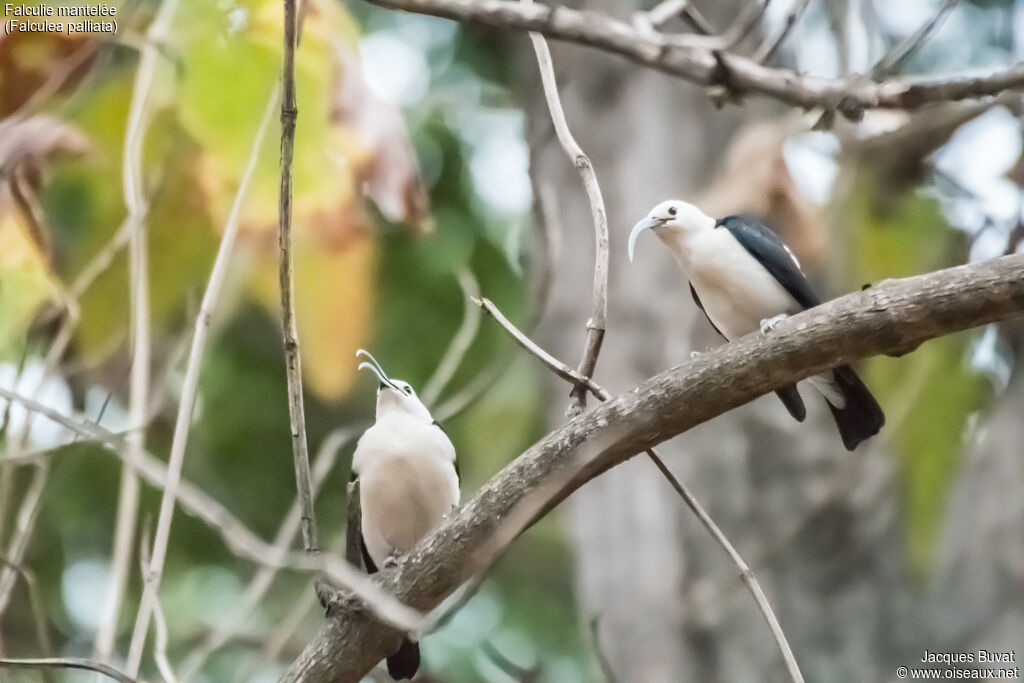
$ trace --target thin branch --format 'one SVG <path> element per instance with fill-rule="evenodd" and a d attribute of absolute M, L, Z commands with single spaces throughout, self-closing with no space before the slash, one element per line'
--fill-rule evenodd
<path fill-rule="evenodd" d="M 66 657 L 64 658 L 49 658 L 27 659 L 0 658 L 0 668 L 53 670 L 54 669 L 76 669 L 96 672 L 121 683 L 140 683 L 137 679 L 118 669 L 109 665 L 87 659 Z"/>
<path fill-rule="evenodd" d="M 232 609 L 188 656 L 180 668 L 182 680 L 191 680 L 201 669 L 210 656 L 234 638 L 258 606 L 278 574 L 279 568 L 265 566 L 258 571 Z M 334 431 L 323 441 L 312 466 L 313 496 L 317 496 L 333 467 L 342 448 L 358 434 L 358 430 L 342 428 Z M 297 497 L 283 519 L 271 543 L 274 548 L 285 550 L 290 548 L 300 530 L 300 507 Z M 351 557 L 345 557 L 351 564 L 358 566 L 358 558 L 354 563 Z"/>
<path fill-rule="evenodd" d="M 293 553 L 266 543 L 249 529 L 220 503 L 211 498 L 199 488 L 182 479 L 177 489 L 177 498 L 185 510 L 193 514 L 218 532 L 231 552 L 261 566 L 304 572 L 324 571 L 329 579 L 353 593 L 357 600 L 386 621 L 408 631 L 418 629 L 423 620 L 423 616 L 386 593 L 360 570 L 338 559 L 329 557 L 321 559 L 302 553 Z M 72 419 L 38 402 L 0 387 L 0 398 L 18 402 L 30 411 L 44 416 L 76 433 L 86 436 L 106 445 L 115 446 L 120 442 L 119 436 L 97 425 Z M 143 453 L 141 457 L 125 448 L 116 448 L 112 453 L 154 487 L 166 490 L 170 476 L 169 470 L 155 457 Z"/>
<path fill-rule="evenodd" d="M 175 674 L 167 656 L 168 636 L 168 630 L 164 613 L 159 599 L 154 603 L 153 619 L 155 626 L 155 636 L 154 659 L 158 669 L 165 683 L 178 683 L 179 679 Z M 141 574 L 144 578 L 151 560 L 149 551 L 151 541 L 148 524 L 141 535 L 139 546 L 139 566 Z"/>
<path fill-rule="evenodd" d="M 764 41 L 754 53 L 752 59 L 759 64 L 763 64 L 769 60 L 784 42 L 810 3 L 810 0 L 791 0 L 791 5 L 778 32 L 771 38 Z"/>
<path fill-rule="evenodd" d="M 576 371 L 553 356 L 539 346 L 512 324 L 496 306 L 487 297 L 473 300 L 497 321 L 521 347 L 538 358 L 551 370 L 561 378 L 577 386 L 583 386 L 600 400 L 605 401 L 608 397 L 607 392 L 591 379 L 583 376 Z"/>
<path fill-rule="evenodd" d="M 959 0 L 943 0 L 942 4 L 937 8 L 936 12 L 915 31 L 898 43 L 869 70 L 871 77 L 875 79 L 887 76 L 897 71 L 902 64 L 925 43 L 934 31 L 939 27 L 946 16 L 957 4 Z"/>
<path fill-rule="evenodd" d="M 146 221 L 149 208 L 143 180 L 143 146 L 152 111 L 155 75 L 161 55 L 153 45 L 168 36 L 178 0 L 163 0 L 146 32 L 148 43 L 142 46 L 134 81 L 125 136 L 122 163 L 122 183 L 124 200 L 128 214 L 131 316 L 131 370 L 129 396 L 129 423 L 140 426 L 146 421 L 150 386 L 151 340 L 149 290 L 148 235 Z M 131 469 L 122 469 L 115 523 L 112 557 L 106 597 L 94 643 L 94 657 L 102 661 L 109 661 L 112 654 L 133 550 L 139 501 L 139 481 Z M 129 675 L 137 676 L 142 646 L 134 632 L 127 664 Z M 138 453 L 145 449 L 145 430 L 140 430 L 128 436 L 128 448 Z"/>
<path fill-rule="evenodd" d="M 297 113 L 294 65 L 297 36 L 297 21 L 296 0 L 284 0 L 284 55 L 282 73 L 280 179 L 278 244 L 280 259 L 279 278 L 282 313 L 282 327 L 288 391 L 288 402 L 296 485 L 302 513 L 302 535 L 305 550 L 312 554 L 318 553 L 320 548 L 312 491 L 304 408 L 300 346 L 294 306 L 294 274 L 291 227 L 292 211 L 292 182 L 291 167 L 294 154 L 294 142 Z"/>
<path fill-rule="evenodd" d="M 47 657 L 53 655 L 53 647 L 47 626 L 46 612 L 41 598 L 37 581 L 32 572 L 0 555 L 0 564 L 10 568 L 24 581 L 28 594 L 29 602 L 33 617 L 36 638 L 40 653 Z M 50 681 L 50 676 L 44 672 L 45 677 Z"/>
<path fill-rule="evenodd" d="M 463 296 L 464 310 L 462 321 L 441 360 L 430 378 L 419 393 L 424 404 L 431 406 L 435 403 L 457 370 L 477 334 L 481 318 L 479 308 L 473 305 L 471 300 L 480 295 L 479 286 L 477 280 L 469 269 L 461 268 L 456 275 Z"/>
<path fill-rule="evenodd" d="M 559 143 L 569 160 L 578 169 L 590 206 L 595 236 L 595 262 L 593 274 L 592 301 L 590 318 L 587 323 L 587 333 L 584 351 L 578 369 L 580 376 L 591 377 L 594 372 L 606 330 L 608 272 L 609 253 L 607 217 L 603 198 L 592 163 L 572 135 L 561 102 L 549 47 L 544 37 L 538 33 L 531 31 L 530 36 L 536 56 L 545 98 Z M 586 393 L 579 387 L 574 386 L 570 396 L 570 402 L 567 412 L 568 416 L 575 416 L 584 410 Z M 532 0 L 522 0 L 522 6 L 532 7 Z"/>
<path fill-rule="evenodd" d="M 627 58 L 635 62 L 704 86 L 723 85 L 736 95 L 748 93 L 767 96 L 796 107 L 838 109 L 846 115 L 855 117 L 866 108 L 916 109 L 928 103 L 980 98 L 1024 88 L 1024 62 L 980 74 L 948 74 L 937 77 L 895 78 L 879 82 L 864 81 L 860 76 L 826 78 L 804 75 L 792 70 L 766 67 L 749 58 L 716 50 L 718 43 L 703 36 L 652 36 L 643 30 L 601 12 L 523 3 L 512 0 L 369 0 L 380 6 L 497 28 L 539 32 L 550 38 L 586 45 Z"/>
<path fill-rule="evenodd" d="M 23 561 L 34 530 L 50 471 L 49 462 L 44 462 L 36 465 L 15 519 L 15 526 L 7 551 L 7 560 L 17 565 Z M 37 396 L 46 382 L 56 371 L 71 341 L 74 329 L 78 321 L 78 306 L 75 300 L 67 297 L 66 293 L 62 295 L 67 313 L 50 347 L 45 360 L 41 379 L 33 390 L 33 397 Z M 0 571 L 0 617 L 6 611 L 17 576 L 12 567 L 4 565 Z M 15 442 L 17 450 L 23 450 L 30 439 L 34 414 L 29 414 Z M 5 467 L 4 474 L 9 476 L 10 472 Z"/>
<path fill-rule="evenodd" d="M 781 653 L 791 679 L 795 683 L 803 683 L 804 679 L 791 647 L 769 602 L 755 575 L 732 544 L 686 486 L 674 476 L 659 456 L 651 449 L 647 449 L 647 454 L 666 478 L 709 533 L 728 555 L 738 569 L 740 578 L 752 595 L 760 612 L 768 625 Z"/>
<path fill-rule="evenodd" d="M 301 595 L 297 598 L 293 607 L 280 621 L 278 628 L 273 631 L 266 640 L 262 653 L 265 659 L 272 661 L 276 659 L 309 614 L 317 605 L 315 590 L 304 590 Z"/>
<path fill-rule="evenodd" d="M 787 639 L 755 575 L 732 544 L 692 493 L 671 471 L 652 447 L 645 451 L 651 460 L 717 543 L 723 548 L 737 568 L 741 579 L 751 593 L 761 613 L 766 621 L 779 648 L 794 683 L 803 683 L 803 677 Z M 532 353 L 551 370 L 564 379 L 590 391 L 601 401 L 610 400 L 610 394 L 602 387 L 575 372 L 544 350 L 520 331 L 489 301 L 485 299 L 478 302 L 523 348 Z"/>
<path fill-rule="evenodd" d="M 767 8 L 769 0 L 755 0 L 750 4 L 746 5 L 734 21 L 722 35 L 722 50 L 732 50 L 747 37 L 754 28 L 762 19 Z"/>
<path fill-rule="evenodd" d="M 540 440 L 491 479 L 468 502 L 436 528 L 395 566 L 378 573 L 379 586 L 415 609 L 432 609 L 472 575 L 477 551 L 487 546 L 508 515 L 536 490 L 574 470 L 568 483 L 557 488 L 545 511 L 601 473 L 643 451 L 764 394 L 836 366 L 874 355 L 907 353 L 929 339 L 1024 313 L 1024 255 L 1012 255 L 899 280 L 888 280 L 785 319 L 767 337 L 755 332 L 664 372 L 573 419 Z M 363 610 L 340 606 L 331 615 L 282 680 L 309 683 L 357 679 L 390 652 L 400 634 Z"/>
<path fill-rule="evenodd" d="M 269 97 L 232 205 L 195 324 L 168 461 L 168 480 L 162 496 L 150 563 L 147 571 L 128 660 L 128 671 L 137 673 L 152 613 L 154 609 L 162 577 L 175 507 L 174 503 L 181 476 L 210 323 L 224 284 L 239 226 L 241 209 L 250 184 L 278 97 L 278 89 L 275 85 Z"/>
<path fill-rule="evenodd" d="M 600 638 L 600 622 L 601 616 L 599 615 L 592 618 L 589 623 L 591 639 L 598 662 L 606 683 L 617 683 L 617 679 L 602 646 Z"/>

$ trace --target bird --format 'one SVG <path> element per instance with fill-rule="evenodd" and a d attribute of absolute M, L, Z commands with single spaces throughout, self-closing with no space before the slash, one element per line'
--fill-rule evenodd
<path fill-rule="evenodd" d="M 718 333 L 729 342 L 758 330 L 766 336 L 787 316 L 816 306 L 820 303 L 791 251 L 774 232 L 755 217 L 748 215 L 732 215 L 716 220 L 692 204 L 678 200 L 668 200 L 658 204 L 631 229 L 628 242 L 628 260 L 633 261 L 635 245 L 641 233 L 651 229 L 670 251 L 687 278 L 692 298 Z M 885 423 L 885 416 L 877 401 L 851 366 L 843 365 L 807 379 L 812 387 L 822 394 L 834 418 L 845 449 L 852 451 L 863 441 L 877 434 Z M 794 383 L 775 391 L 789 412 L 800 423 L 806 418 L 806 406 Z"/>
<path fill-rule="evenodd" d="M 371 371 L 378 379 L 375 423 L 361 435 L 353 455 L 352 470 L 359 483 L 361 520 L 359 545 L 367 572 L 373 574 L 380 568 L 393 565 L 398 556 L 410 551 L 460 503 L 460 487 L 455 447 L 408 382 L 388 376 L 370 352 L 360 349 L 356 355 L 368 358 L 357 367 Z M 406 636 L 398 651 L 387 657 L 388 672 L 395 681 L 414 677 L 420 665 L 419 645 Z"/>

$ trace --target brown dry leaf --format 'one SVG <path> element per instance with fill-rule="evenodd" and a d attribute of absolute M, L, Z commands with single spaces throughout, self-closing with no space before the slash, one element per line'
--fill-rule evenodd
<path fill-rule="evenodd" d="M 711 215 L 722 216 L 737 213 L 752 213 L 765 219 L 790 247 L 805 268 L 813 271 L 821 265 L 826 255 L 827 235 L 819 208 L 802 197 L 797 189 L 783 156 L 783 147 L 787 138 L 796 131 L 795 119 L 786 117 L 778 120 L 749 124 L 737 132 L 724 156 L 724 160 L 714 179 L 697 200 L 700 206 Z"/>
<path fill-rule="evenodd" d="M 41 208 L 38 203 L 38 194 L 44 181 L 47 165 L 56 159 L 82 154 L 89 149 L 88 139 L 78 129 L 51 116 L 40 115 L 28 118 L 10 117 L 0 122 L 0 207 L 0 212 L 18 214 L 20 223 L 34 242 L 45 262 L 50 260 L 50 239 Z"/>
<path fill-rule="evenodd" d="M 419 167 L 400 112 L 397 108 L 380 100 L 370 89 L 363 79 L 357 55 L 351 46 L 335 40 L 334 53 L 337 84 L 331 114 L 332 120 L 351 129 L 363 152 L 352 157 L 357 177 L 363 185 L 364 191 L 388 220 L 404 224 L 421 232 L 429 232 L 433 227 L 428 198 L 420 176 Z"/>
<path fill-rule="evenodd" d="M 68 36 L 62 33 L 19 33 L 9 35 L 0 35 L 0 116 L 6 116 L 17 110 L 42 89 L 59 92 L 75 87 L 87 72 L 96 53 L 98 43 L 85 35 Z"/>
<path fill-rule="evenodd" d="M 60 285 L 50 268 L 49 247 L 50 241 L 42 211 L 38 204 L 37 195 L 44 179 L 47 164 L 60 156 L 84 152 L 88 146 L 86 137 L 75 128 L 47 115 L 24 119 L 9 118 L 0 122 L 0 244 L 0 357 L 8 356 L 18 347 L 39 307 L 49 301 L 55 301 Z"/>

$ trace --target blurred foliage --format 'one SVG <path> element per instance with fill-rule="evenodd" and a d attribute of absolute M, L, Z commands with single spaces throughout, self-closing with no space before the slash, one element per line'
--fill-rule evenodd
<path fill-rule="evenodd" d="M 337 426 L 366 425 L 373 415 L 373 382 L 356 383 L 354 349 L 369 347 L 391 373 L 423 386 L 463 318 L 463 294 L 454 275 L 466 268 L 484 292 L 516 320 L 528 313 L 520 244 L 509 237 L 526 217 L 496 213 L 475 195 L 468 160 L 474 146 L 459 134 L 441 101 L 425 101 L 403 113 L 368 91 L 360 72 L 357 25 L 338 2 L 313 2 L 297 58 L 298 100 L 294 207 L 297 307 L 308 396 L 306 412 L 312 453 Z M 176 351 L 185 343 L 260 120 L 280 69 L 282 20 L 280 2 L 183 0 L 159 70 L 142 166 L 147 194 L 155 390 L 164 394 L 148 432 L 148 449 L 159 456 L 168 450 L 182 368 Z M 0 214 L 0 362 L 19 360 L 29 326 L 42 303 L 68 286 L 109 245 L 126 218 L 121 184 L 123 141 L 138 53 L 119 44 L 15 37 L 0 42 L 0 107 L 7 113 L 25 104 L 71 57 L 83 61 L 47 100 L 32 105 L 59 118 L 88 140 L 88 152 L 74 159 L 48 158 L 38 199 L 54 249 L 52 278 L 46 257 L 13 208 Z M 240 233 L 228 286 L 216 311 L 184 473 L 264 538 L 271 538 L 295 496 L 281 352 L 277 271 L 278 125 L 272 125 L 241 212 Z M 88 654 L 94 623 L 81 610 L 100 594 L 111 538 L 120 464 L 106 449 L 84 443 L 59 449 L 28 560 L 37 571 L 61 651 Z M 515 633 L 543 658 L 586 658 L 575 622 L 566 551 L 557 522 L 547 520 L 519 544 L 545 579 L 535 584 L 517 572 L 499 571 L 489 585 L 497 617 L 480 638 Z M 233 557 L 210 528 L 180 512 L 175 520 L 162 598 L 172 629 L 171 660 L 179 659 L 237 598 L 254 569 Z M 65 366 L 77 406 L 98 417 L 94 392 L 111 397 L 104 423 L 123 421 L 127 387 L 129 292 L 127 256 L 117 250 L 111 264 L 80 298 L 81 316 Z M 542 425 L 537 368 L 520 359 L 514 372 L 500 372 L 487 392 L 447 425 L 459 451 L 465 497 L 539 435 Z M 450 61 L 435 77 L 448 89 L 478 87 L 490 107 L 508 107 L 510 70 L 493 42 L 453 31 L 442 45 Z M 485 321 L 441 400 L 497 365 L 507 365 L 513 346 L 500 330 Z M 426 644 L 427 663 L 447 680 L 480 681 L 480 656 L 470 640 L 439 635 Z M 340 548 L 350 442 L 318 501 L 323 537 Z M 265 631 L 278 624 L 308 585 L 303 577 L 282 575 L 250 625 Z M 257 661 L 247 649 L 230 646 L 213 657 L 205 672 L 212 680 L 228 680 Z M 122 7 L 125 28 L 142 34 L 151 4 Z M 122 639 L 130 629 L 141 582 L 132 575 L 122 615 Z M 4 645 L 13 653 L 35 652 L 28 630 L 17 630 Z M 159 493 L 143 485 L 142 524 L 152 525 Z M 429 185 L 422 182 L 412 149 L 430 151 Z M 19 596 L 8 615 L 15 624 L 30 624 L 26 603 Z M 360 20 L 387 32 L 394 14 L 382 13 Z M 14 491 L 21 490 L 31 470 L 12 471 Z M 543 613 L 512 605 L 550 604 Z M 30 356 L 46 351 L 42 343 L 29 348 Z"/>
<path fill-rule="evenodd" d="M 907 548 L 911 568 L 924 575 L 929 569 L 951 490 L 962 462 L 968 419 L 992 398 L 987 380 L 966 363 L 973 332 L 965 332 L 930 341 L 908 355 L 898 358 L 880 356 L 867 360 L 866 378 L 888 417 L 883 437 L 899 459 L 904 489 Z M 963 237 L 951 228 L 934 198 L 914 190 L 880 201 L 890 190 L 880 187 L 869 162 L 859 167 L 849 205 L 850 288 L 890 278 L 904 277 L 963 263 L 966 251 Z"/>

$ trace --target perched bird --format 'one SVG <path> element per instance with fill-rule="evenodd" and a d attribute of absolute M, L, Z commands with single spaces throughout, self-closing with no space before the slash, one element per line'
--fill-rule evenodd
<path fill-rule="evenodd" d="M 372 371 L 379 380 L 375 424 L 366 430 L 359 440 L 353 456 L 352 471 L 358 477 L 360 492 L 360 544 L 367 571 L 373 573 L 393 560 L 396 555 L 409 551 L 458 505 L 460 496 L 455 447 L 407 382 L 388 377 L 378 362 L 367 352 L 360 349 L 356 357 L 365 356 L 371 362 L 361 362 L 358 368 Z M 419 645 L 406 638 L 398 651 L 387 658 L 388 671 L 395 680 L 414 677 L 420 663 Z"/>
<path fill-rule="evenodd" d="M 696 207 L 683 201 L 669 200 L 656 205 L 648 215 L 633 227 L 628 240 L 628 255 L 632 262 L 636 240 L 643 231 L 651 229 L 671 252 L 689 280 L 691 295 L 714 328 L 728 341 L 759 329 L 765 335 L 783 318 L 819 304 L 795 257 L 778 236 L 754 217 L 738 215 L 715 220 Z M 862 441 L 878 433 L 886 419 L 874 397 L 848 364 L 809 378 L 809 383 L 824 396 L 838 427 L 844 446 L 851 451 Z M 806 408 L 795 384 L 775 391 L 792 416 L 801 423 L 806 416 Z"/>

